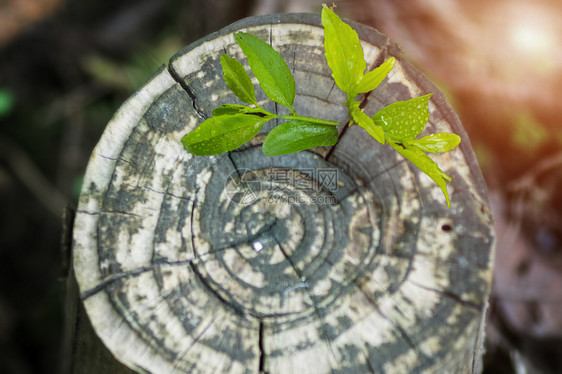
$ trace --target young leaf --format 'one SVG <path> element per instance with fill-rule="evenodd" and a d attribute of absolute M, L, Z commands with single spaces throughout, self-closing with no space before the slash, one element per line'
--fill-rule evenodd
<path fill-rule="evenodd" d="M 426 136 L 419 139 L 410 140 L 409 144 L 414 146 L 424 151 L 434 153 L 440 153 L 449 151 L 453 149 L 458 146 L 461 140 L 459 136 L 455 134 L 449 133 L 439 133 Z"/>
<path fill-rule="evenodd" d="M 251 115 L 240 114 L 212 117 L 206 120 L 194 130 L 182 138 L 182 142 L 186 150 L 191 153 L 199 156 L 210 155 L 214 155 L 230 151 L 236 149 L 257 135 L 261 128 L 270 118 Z"/>
<path fill-rule="evenodd" d="M 330 146 L 336 144 L 338 140 L 338 132 L 336 127 L 327 125 L 320 125 L 298 120 L 293 120 L 281 124 L 272 129 L 267 136 L 263 144 L 262 149 L 265 154 L 269 156 L 281 155 L 300 151 L 319 146 Z"/>
<path fill-rule="evenodd" d="M 359 82 L 355 90 L 358 93 L 364 93 L 369 92 L 377 88 L 379 84 L 383 81 L 392 69 L 395 62 L 395 58 L 391 57 L 384 62 L 378 67 L 364 75 Z"/>
<path fill-rule="evenodd" d="M 446 180 L 450 182 L 451 178 L 446 173 L 442 171 L 434 161 L 422 151 L 414 147 L 410 148 L 405 148 L 397 144 L 389 139 L 388 142 L 392 147 L 426 174 L 439 186 L 445 196 L 448 208 L 450 205 L 450 201 L 446 186 Z"/>
<path fill-rule="evenodd" d="M 349 25 L 345 23 L 331 10 L 328 7 L 324 6 L 321 17 L 322 24 L 324 28 L 324 40 L 325 56 L 329 66 L 332 71 L 332 75 L 338 87 L 343 91 L 347 93 L 351 93 L 355 92 L 357 84 L 362 77 L 366 67 L 366 63 L 364 59 L 364 54 L 357 33 Z"/>
<path fill-rule="evenodd" d="M 353 121 L 366 130 L 374 139 L 383 144 L 385 143 L 385 135 L 382 127 L 375 124 L 375 122 L 369 117 L 359 108 L 359 102 L 353 102 L 357 104 L 350 108 L 350 113 Z"/>
<path fill-rule="evenodd" d="M 220 107 L 218 107 L 214 109 L 213 108 L 212 115 L 215 116 L 232 115 L 242 113 L 248 107 L 244 105 L 232 104 L 224 104 Z"/>
<path fill-rule="evenodd" d="M 243 102 L 250 104 L 256 104 L 256 100 L 254 87 L 249 76 L 240 62 L 224 53 L 220 59 L 223 70 L 223 76 L 227 85 L 234 94 Z"/>
<path fill-rule="evenodd" d="M 262 40 L 250 34 L 239 32 L 233 35 L 235 39 L 247 57 L 250 68 L 260 83 L 261 87 L 269 98 L 294 112 L 293 107 L 295 96 L 295 84 L 293 76 L 289 68 L 279 53 L 268 44 Z"/>
<path fill-rule="evenodd" d="M 428 102 L 432 94 L 414 98 L 410 100 L 396 102 L 389 105 L 384 108 L 371 117 L 376 124 L 382 127 L 387 135 L 396 141 L 401 142 L 415 138 L 424 128 L 429 118 Z"/>

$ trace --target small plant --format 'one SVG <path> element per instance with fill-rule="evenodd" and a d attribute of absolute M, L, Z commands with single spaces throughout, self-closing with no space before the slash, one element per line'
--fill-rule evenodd
<path fill-rule="evenodd" d="M 254 87 L 249 76 L 240 62 L 224 53 L 221 57 L 224 80 L 232 92 L 246 105 L 226 104 L 213 110 L 212 116 L 183 138 L 182 142 L 186 150 L 195 155 L 216 155 L 236 149 L 256 136 L 265 123 L 278 118 L 286 120 L 268 133 L 261 148 L 267 156 L 282 155 L 320 146 L 334 146 L 338 140 L 338 122 L 298 115 L 294 109 L 295 91 L 295 81 L 285 61 L 269 44 L 250 34 L 239 32 L 234 35 L 236 41 L 246 56 L 251 69 L 268 98 L 290 110 L 291 114 L 281 115 L 272 113 L 260 107 L 256 100 Z M 449 207 L 450 203 L 445 182 L 451 180 L 425 152 L 436 153 L 446 152 L 455 148 L 460 142 L 460 136 L 448 133 L 437 133 L 420 138 L 416 138 L 423 130 L 429 118 L 428 104 L 432 94 L 394 103 L 389 105 L 370 117 L 360 108 L 360 102 L 355 100 L 358 95 L 372 91 L 382 82 L 393 68 L 395 61 L 393 56 L 373 70 L 365 73 L 366 64 L 357 33 L 325 5 L 322 11 L 322 24 L 324 28 L 324 40 L 325 56 L 336 84 L 346 95 L 347 99 L 344 105 L 349 109 L 349 125 L 358 125 L 381 144 L 387 143 L 430 177 L 441 188 Z"/>

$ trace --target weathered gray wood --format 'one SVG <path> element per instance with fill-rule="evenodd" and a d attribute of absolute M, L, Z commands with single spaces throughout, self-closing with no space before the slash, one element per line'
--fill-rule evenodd
<path fill-rule="evenodd" d="M 222 80 L 219 58 L 225 52 L 244 60 L 231 35 L 236 31 L 247 31 L 266 39 L 283 55 L 295 75 L 297 90 L 296 108 L 299 113 L 346 122 L 345 97 L 334 84 L 323 56 L 323 33 L 318 15 L 275 15 L 244 19 L 183 49 L 115 114 L 90 159 L 75 221 L 73 259 L 80 296 L 95 332 L 119 362 L 141 372 L 253 373 L 404 372 L 478 372 L 484 313 L 491 283 L 493 238 L 485 185 L 462 125 L 439 91 L 403 59 L 399 49 L 384 36 L 365 26 L 356 24 L 370 69 L 392 55 L 398 62 L 387 80 L 364 101 L 368 115 L 393 102 L 432 92 L 430 123 L 425 132 L 455 132 L 463 138 L 460 149 L 434 157 L 443 169 L 455 177 L 449 188 L 453 207 L 448 209 L 439 187 L 390 148 L 379 145 L 356 126 L 347 130 L 330 154 L 326 147 L 281 157 L 265 157 L 259 146 L 274 123 L 263 129 L 262 134 L 240 150 L 214 157 L 194 157 L 184 151 L 179 140 L 221 104 L 237 102 Z M 272 111 L 280 110 L 257 88 L 260 104 Z"/>

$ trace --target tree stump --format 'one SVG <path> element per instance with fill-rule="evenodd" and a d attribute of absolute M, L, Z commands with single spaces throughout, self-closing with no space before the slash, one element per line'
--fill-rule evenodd
<path fill-rule="evenodd" d="M 374 29 L 351 22 L 361 39 L 370 70 L 392 55 L 398 62 L 382 85 L 364 99 L 365 110 L 370 116 L 387 104 L 433 92 L 427 133 L 452 131 L 463 138 L 459 149 L 435 157 L 440 166 L 455 179 L 449 185 L 452 207 L 448 208 L 439 187 L 390 147 L 378 144 L 356 125 L 347 130 L 333 150 L 323 147 L 284 156 L 266 157 L 260 147 L 266 134 L 276 123 L 267 124 L 259 136 L 239 150 L 213 157 L 195 157 L 186 152 L 179 141 L 223 103 L 238 103 L 223 81 L 219 57 L 225 52 L 247 64 L 232 35 L 237 31 L 247 31 L 267 41 L 286 59 L 295 77 L 297 94 L 295 106 L 299 114 L 346 122 L 345 96 L 335 85 L 323 54 L 323 32 L 319 15 L 266 15 L 244 19 L 183 49 L 116 112 L 90 158 L 76 215 L 73 233 L 73 264 L 80 297 L 93 329 L 123 369 L 156 373 L 186 372 L 203 373 L 351 373 L 478 372 L 483 336 L 483 323 L 492 276 L 493 235 L 486 188 L 466 134 L 457 117 L 436 87 L 404 60 L 398 47 Z M 100 372 L 104 359 L 87 359 L 89 351 L 99 352 L 95 342 L 84 342 L 75 331 L 74 371 Z M 283 109 L 269 102 L 254 79 L 259 102 L 272 112 Z"/>

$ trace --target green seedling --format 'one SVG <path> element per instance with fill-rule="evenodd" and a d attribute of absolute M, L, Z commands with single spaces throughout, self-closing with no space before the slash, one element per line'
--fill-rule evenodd
<path fill-rule="evenodd" d="M 254 87 L 242 63 L 224 53 L 220 59 L 226 84 L 241 102 L 247 104 L 226 104 L 213 110 L 212 116 L 183 138 L 182 142 L 186 150 L 195 155 L 215 155 L 235 150 L 258 134 L 264 124 L 273 119 L 281 119 L 286 121 L 273 128 L 266 137 L 262 146 L 263 152 L 269 156 L 288 154 L 320 146 L 334 146 L 338 140 L 338 122 L 298 115 L 294 108 L 295 92 L 294 78 L 286 62 L 269 44 L 251 34 L 239 32 L 233 36 L 247 58 L 251 70 L 269 99 L 288 109 L 291 114 L 282 115 L 272 113 L 262 108 L 257 102 Z M 358 125 L 381 144 L 387 143 L 431 178 L 441 189 L 449 207 L 450 203 L 445 183 L 452 179 L 424 152 L 437 153 L 450 151 L 460 143 L 460 136 L 448 133 L 439 133 L 417 138 L 429 120 L 429 101 L 432 94 L 390 104 L 372 116 L 367 115 L 360 106 L 360 101 L 355 100 L 358 95 L 375 90 L 392 70 L 395 63 L 394 57 L 389 58 L 378 67 L 365 73 L 367 66 L 357 33 L 325 5 L 322 11 L 322 24 L 324 28 L 324 46 L 326 59 L 336 85 L 346 94 L 346 105 L 349 113 L 349 125 Z"/>

